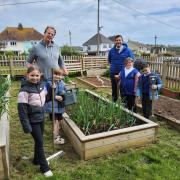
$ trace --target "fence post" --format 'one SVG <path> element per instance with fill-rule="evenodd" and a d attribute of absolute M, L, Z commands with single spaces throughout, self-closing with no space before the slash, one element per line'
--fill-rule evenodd
<path fill-rule="evenodd" d="M 13 61 L 12 56 L 7 56 L 8 60 L 9 60 L 9 64 L 10 76 L 13 77 L 14 77 L 13 68 Z"/>
<path fill-rule="evenodd" d="M 163 58 L 162 69 L 162 80 L 165 88 L 167 84 L 166 81 L 167 73 L 168 69 L 167 64 L 167 60 L 166 62 Z"/>
<path fill-rule="evenodd" d="M 83 56 L 80 56 L 81 69 L 81 76 L 83 76 L 84 66 L 84 60 Z"/>

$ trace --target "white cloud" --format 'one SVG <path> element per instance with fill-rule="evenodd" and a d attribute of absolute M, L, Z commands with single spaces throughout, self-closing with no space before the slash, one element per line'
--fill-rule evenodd
<path fill-rule="evenodd" d="M 158 0 L 154 1 L 150 0 L 108 0 L 100 0 L 100 26 L 104 26 L 100 32 L 107 36 L 118 34 L 122 34 L 126 40 L 129 38 L 136 41 L 141 41 L 145 43 L 154 43 L 154 35 L 158 35 L 157 43 L 174 44 L 180 44 L 180 4 L 179 0 Z M 47 25 L 51 25 L 55 26 L 57 30 L 57 34 L 55 39 L 59 45 L 65 44 L 69 43 L 68 31 L 71 30 L 72 34 L 72 43 L 75 45 L 81 45 L 97 32 L 97 0 L 58 0 L 54 1 L 33 4 L 12 6 L 0 6 L 0 15 L 1 19 L 0 30 L 1 31 L 8 26 L 16 26 L 20 22 L 26 27 L 33 27 L 42 33 Z M 15 3 L 17 0 L 0 0 L 0 4 Z M 18 2 L 27 2 L 30 0 L 20 0 Z M 169 11 L 169 14 L 164 12 Z M 176 8 L 176 11 L 172 10 Z"/>

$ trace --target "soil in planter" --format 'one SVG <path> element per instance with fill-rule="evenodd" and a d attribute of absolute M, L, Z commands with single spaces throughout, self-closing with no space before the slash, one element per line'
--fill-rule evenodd
<path fill-rule="evenodd" d="M 168 116 L 174 118 L 178 120 L 180 120 L 180 102 L 179 100 L 175 100 L 164 96 L 160 96 L 159 100 L 155 102 L 155 112 L 159 114 L 161 114 L 165 116 Z"/>
<path fill-rule="evenodd" d="M 84 78 L 80 78 L 96 86 L 102 86 L 102 88 L 104 84 L 105 87 L 106 86 L 110 86 L 111 88 L 111 84 L 110 80 L 105 79 L 101 77 L 99 78 L 102 80 L 103 80 L 104 83 L 103 84 L 103 85 L 102 84 L 102 83 L 100 80 L 99 81 L 97 77 L 82 77 Z"/>

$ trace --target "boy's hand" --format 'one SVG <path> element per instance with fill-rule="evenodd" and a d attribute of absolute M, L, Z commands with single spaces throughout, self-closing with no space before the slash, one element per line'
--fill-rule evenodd
<path fill-rule="evenodd" d="M 56 88 L 56 84 L 55 83 L 51 85 L 52 89 L 55 89 Z"/>
<path fill-rule="evenodd" d="M 158 89 L 157 88 L 157 85 L 153 85 L 150 87 L 154 90 Z"/>
<path fill-rule="evenodd" d="M 55 96 L 55 99 L 60 102 L 64 99 L 63 98 L 62 96 Z"/>

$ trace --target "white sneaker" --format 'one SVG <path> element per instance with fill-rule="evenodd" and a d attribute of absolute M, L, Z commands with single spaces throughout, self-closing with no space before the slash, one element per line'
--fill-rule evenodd
<path fill-rule="evenodd" d="M 46 177 L 50 177 L 54 175 L 53 174 L 51 170 L 50 170 L 44 173 L 45 178 Z"/>

